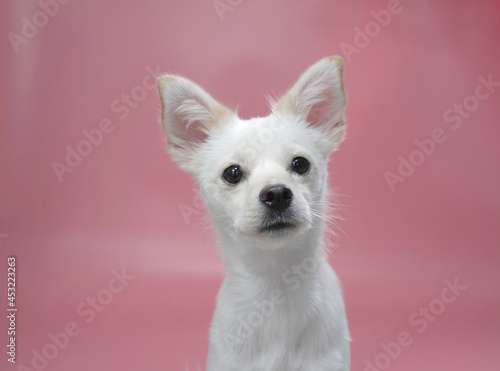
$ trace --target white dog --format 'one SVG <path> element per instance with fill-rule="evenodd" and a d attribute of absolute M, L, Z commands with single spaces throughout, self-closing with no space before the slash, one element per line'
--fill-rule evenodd
<path fill-rule="evenodd" d="M 345 136 L 344 113 L 346 98 L 343 82 L 343 63 L 341 57 L 333 56 L 321 60 L 309 68 L 286 95 L 272 105 L 272 113 L 267 117 L 242 120 L 233 112 L 216 101 L 198 85 L 182 77 L 164 75 L 159 78 L 159 88 L 162 104 L 162 121 L 172 158 L 194 177 L 215 230 L 226 268 L 226 276 L 219 292 L 211 329 L 207 371 L 345 371 L 350 369 L 349 334 L 342 295 L 337 277 L 328 263 L 322 238 L 326 211 L 328 156 Z"/>

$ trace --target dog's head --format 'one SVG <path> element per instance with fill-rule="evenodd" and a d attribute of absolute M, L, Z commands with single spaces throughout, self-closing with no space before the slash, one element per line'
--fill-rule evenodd
<path fill-rule="evenodd" d="M 343 85 L 343 63 L 340 57 L 333 56 L 322 60 L 310 67 L 278 102 L 272 104 L 272 113 L 267 117 L 242 120 L 233 112 L 216 101 L 199 86 L 184 78 L 168 75 L 159 78 L 159 88 L 162 104 L 162 124 L 167 135 L 168 147 L 173 159 L 194 177 L 199 186 L 205 205 L 218 231 L 241 238 L 249 238 L 259 242 L 268 242 L 272 245 L 283 243 L 300 233 L 307 231 L 324 214 L 328 156 L 344 137 L 344 114 L 346 96 Z"/>

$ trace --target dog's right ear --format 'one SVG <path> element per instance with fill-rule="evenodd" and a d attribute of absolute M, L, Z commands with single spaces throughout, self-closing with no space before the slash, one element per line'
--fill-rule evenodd
<path fill-rule="evenodd" d="M 167 137 L 168 149 L 173 159 L 184 169 L 191 171 L 195 153 L 199 147 L 216 127 L 225 123 L 236 117 L 235 113 L 219 103 L 198 85 L 187 79 L 171 75 L 164 75 L 158 78 L 158 85 L 162 106 L 162 125 Z"/>

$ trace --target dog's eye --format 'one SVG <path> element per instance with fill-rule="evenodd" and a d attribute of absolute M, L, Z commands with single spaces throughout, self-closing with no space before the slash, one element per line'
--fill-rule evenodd
<path fill-rule="evenodd" d="M 306 159 L 302 157 L 295 157 L 292 162 L 292 169 L 299 174 L 303 174 L 307 172 L 309 169 L 309 161 Z"/>
<path fill-rule="evenodd" d="M 239 182 L 240 181 L 242 177 L 242 173 L 241 169 L 239 165 L 232 165 L 225 169 L 223 173 L 223 177 L 225 181 L 231 184 L 235 184 Z"/>

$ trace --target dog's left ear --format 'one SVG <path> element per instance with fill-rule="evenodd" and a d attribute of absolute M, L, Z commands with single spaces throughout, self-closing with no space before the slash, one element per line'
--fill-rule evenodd
<path fill-rule="evenodd" d="M 343 71 L 344 67 L 342 58 L 338 56 L 333 56 L 322 59 L 305 71 L 294 85 L 273 108 L 273 113 L 280 115 L 291 116 L 311 127 L 319 130 L 322 138 L 326 139 L 328 152 L 335 149 L 344 137 L 345 133 L 344 114 L 347 97 L 344 89 L 343 78 Z"/>

